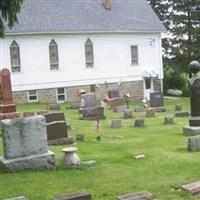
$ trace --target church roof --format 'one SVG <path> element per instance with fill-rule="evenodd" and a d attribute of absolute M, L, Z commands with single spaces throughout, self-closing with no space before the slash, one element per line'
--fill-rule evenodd
<path fill-rule="evenodd" d="M 151 7 L 146 0 L 111 0 L 111 9 L 105 9 L 103 5 L 102 0 L 24 0 L 24 4 L 23 2 L 20 13 L 18 15 L 18 22 L 12 29 L 6 28 L 5 33 L 51 33 L 59 32 L 57 33 L 74 32 L 160 32 L 165 31 L 165 29 Z"/>

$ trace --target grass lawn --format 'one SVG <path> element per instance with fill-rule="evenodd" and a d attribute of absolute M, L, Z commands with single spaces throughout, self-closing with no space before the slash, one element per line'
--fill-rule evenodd
<path fill-rule="evenodd" d="M 189 98 L 179 98 L 176 100 L 169 99 L 165 100 L 166 113 L 156 113 L 156 118 L 145 118 L 145 128 L 133 128 L 134 119 L 123 119 L 123 113 L 113 113 L 109 110 L 105 110 L 106 119 L 101 121 L 101 134 L 105 137 L 100 141 L 96 141 L 95 125 L 95 121 L 89 121 L 79 120 L 79 115 L 77 110 L 65 109 L 66 105 L 62 105 L 62 110 L 65 114 L 66 119 L 70 124 L 73 129 L 69 132 L 70 136 L 74 136 L 79 133 L 85 134 L 85 142 L 78 142 L 75 144 L 78 148 L 78 154 L 82 161 L 89 160 L 96 160 L 97 164 L 96 167 L 88 168 L 81 168 L 77 170 L 66 170 L 62 168 L 61 162 L 63 154 L 60 150 L 68 145 L 52 146 L 49 147 L 51 151 L 55 152 L 56 158 L 56 169 L 52 171 L 48 171 L 44 170 L 36 171 L 27 170 L 15 173 L 5 173 L 0 169 L 0 199 L 4 199 L 22 195 L 32 200 L 49 200 L 55 196 L 73 192 L 86 191 L 92 194 L 94 200 L 114 200 L 119 195 L 141 191 L 148 191 L 152 193 L 160 200 L 173 200 L 200 199 L 200 195 L 192 197 L 186 193 L 179 190 L 181 185 L 200 180 L 200 152 L 196 152 L 192 153 L 187 151 L 187 137 L 182 135 L 182 126 L 188 125 L 188 118 L 175 118 L 175 125 L 163 125 L 164 116 L 174 114 L 174 109 L 176 104 L 183 104 L 183 111 L 189 111 Z M 41 110 L 46 110 L 48 105 L 42 104 L 17 105 L 18 112 Z M 120 118 L 122 121 L 122 127 L 118 129 L 114 129 L 110 128 L 111 120 Z M 133 160 L 133 154 L 146 154 L 145 160 Z M 134 113 L 134 117 L 144 117 L 144 113 Z M 2 142 L 0 140 L 0 155 L 3 154 Z M 137 102 L 131 102 L 130 105 L 133 110 Z M 113 139 L 113 136 L 123 136 L 123 139 Z"/>

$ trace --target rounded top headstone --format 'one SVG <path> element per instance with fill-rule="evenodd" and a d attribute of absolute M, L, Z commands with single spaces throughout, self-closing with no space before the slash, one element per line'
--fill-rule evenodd
<path fill-rule="evenodd" d="M 197 74 L 200 70 L 200 63 L 197 61 L 191 61 L 189 64 L 189 69 L 192 73 Z"/>
<path fill-rule="evenodd" d="M 6 68 L 3 68 L 0 72 L 1 77 L 2 76 L 5 76 L 10 75 L 10 71 Z"/>

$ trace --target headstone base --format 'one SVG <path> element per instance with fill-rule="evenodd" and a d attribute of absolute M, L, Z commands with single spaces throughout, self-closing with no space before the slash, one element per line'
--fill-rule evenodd
<path fill-rule="evenodd" d="M 176 112 L 175 115 L 175 117 L 188 117 L 189 115 L 189 113 L 187 112 Z"/>
<path fill-rule="evenodd" d="M 189 120 L 189 125 L 192 126 L 196 127 L 200 127 L 200 117 L 190 117 Z"/>
<path fill-rule="evenodd" d="M 53 200 L 92 200 L 92 198 L 91 194 L 90 194 L 86 192 L 76 192 L 78 193 L 73 193 L 64 195 L 62 196 L 54 197 Z"/>
<path fill-rule="evenodd" d="M 50 140 L 48 140 L 48 145 L 54 145 L 69 144 L 73 144 L 74 143 L 73 138 L 69 137 L 69 139 L 67 136 L 66 138 L 62 138 Z"/>
<path fill-rule="evenodd" d="M 14 104 L 1 104 L 0 107 L 0 112 L 3 113 L 7 113 L 16 112 L 16 105 Z"/>
<path fill-rule="evenodd" d="M 139 193 L 134 193 L 121 196 L 118 197 L 117 200 L 153 200 L 153 195 L 151 193 L 147 192 L 137 192 Z"/>
<path fill-rule="evenodd" d="M 153 107 L 156 113 L 157 112 L 166 112 L 166 108 L 164 107 Z"/>
<path fill-rule="evenodd" d="M 183 134 L 187 136 L 191 136 L 200 135 L 200 125 L 199 127 L 185 126 L 183 128 Z"/>
<path fill-rule="evenodd" d="M 0 166 L 2 166 L 5 171 L 11 171 L 9 172 L 16 171 L 27 169 L 43 169 L 41 168 L 49 169 L 53 169 L 55 166 L 55 156 L 53 152 L 49 151 L 48 152 L 43 154 L 33 155 L 21 158 L 10 159 L 8 160 L 3 157 L 0 157 Z"/>

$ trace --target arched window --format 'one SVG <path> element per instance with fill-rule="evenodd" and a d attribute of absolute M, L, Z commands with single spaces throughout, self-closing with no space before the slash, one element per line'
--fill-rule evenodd
<path fill-rule="evenodd" d="M 11 65 L 11 71 L 14 72 L 19 72 L 21 71 L 20 66 L 20 50 L 18 45 L 16 41 L 15 40 L 11 43 L 10 47 L 10 51 Z"/>
<path fill-rule="evenodd" d="M 49 53 L 50 65 L 50 69 L 53 70 L 58 70 L 58 48 L 57 44 L 54 39 L 52 39 L 49 45 Z"/>
<path fill-rule="evenodd" d="M 86 43 L 85 44 L 85 53 L 86 67 L 93 67 L 94 63 L 93 52 L 93 45 L 90 39 L 87 39 Z"/>

